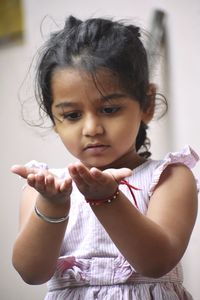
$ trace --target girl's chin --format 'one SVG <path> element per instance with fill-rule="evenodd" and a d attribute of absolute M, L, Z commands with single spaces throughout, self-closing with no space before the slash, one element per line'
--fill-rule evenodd
<path fill-rule="evenodd" d="M 120 157 L 115 157 L 115 159 L 114 159 L 110 157 L 104 157 L 98 156 L 100 157 L 94 157 L 87 159 L 80 160 L 84 165 L 90 169 L 90 168 L 95 167 L 101 170 L 103 170 L 111 168 L 117 169 L 124 168 L 128 168 L 133 169 L 143 163 L 146 159 L 139 156 L 137 153 L 133 152 L 130 152 Z"/>
<path fill-rule="evenodd" d="M 115 167 L 116 166 L 112 165 L 113 161 L 101 161 L 100 159 L 96 159 L 94 160 L 81 160 L 81 161 L 86 167 L 90 169 L 90 168 L 94 167 L 99 169 L 102 170 L 113 167 L 114 169 Z"/>

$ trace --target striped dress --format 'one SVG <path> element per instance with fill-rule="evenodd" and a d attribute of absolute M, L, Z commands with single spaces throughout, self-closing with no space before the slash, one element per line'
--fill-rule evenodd
<path fill-rule="evenodd" d="M 191 300 L 192 297 L 183 286 L 183 277 L 181 265 L 180 263 L 172 270 L 167 274 L 159 278 L 149 278 L 139 275 L 121 254 L 117 248 L 113 243 L 109 236 L 88 205 L 76 187 L 74 185 L 73 189 L 69 220 L 62 246 L 55 273 L 48 283 L 48 290 L 45 300 L 65 300 L 63 299 L 82 300 L 150 300 Z M 197 154 L 187 145 L 182 151 L 167 154 L 164 159 L 158 161 L 150 159 L 138 167 L 133 170 L 133 175 L 126 178 L 129 183 L 141 189 L 134 192 L 137 200 L 137 204 L 139 209 L 142 214 L 146 214 L 148 208 L 149 200 L 155 188 L 164 169 L 169 165 L 175 163 L 182 163 L 191 169 L 198 160 Z M 61 178 L 65 178 L 67 171 L 66 169 L 49 169 L 56 175 Z M 125 185 L 120 185 L 120 190 L 133 202 L 129 188 Z M 30 161 L 29 166 L 48 169 L 47 165 L 34 161 Z"/>

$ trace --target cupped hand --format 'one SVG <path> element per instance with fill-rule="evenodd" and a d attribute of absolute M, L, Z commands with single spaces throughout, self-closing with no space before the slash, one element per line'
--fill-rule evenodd
<path fill-rule="evenodd" d="M 69 198 L 72 191 L 72 180 L 70 177 L 65 179 L 66 180 L 60 180 L 54 175 L 47 170 L 41 170 L 37 168 L 32 168 L 19 165 L 15 165 L 11 167 L 11 171 L 16 174 L 26 179 L 28 184 L 36 190 L 46 199 L 52 201 L 66 202 Z"/>
<path fill-rule="evenodd" d="M 75 183 L 80 192 L 83 194 L 85 198 L 89 199 L 93 199 L 95 200 L 107 198 L 115 192 L 118 185 L 120 181 L 126 177 L 131 176 L 132 172 L 129 168 L 113 169 L 109 169 L 102 171 L 98 169 L 93 167 L 94 168 L 89 169 L 80 162 L 76 163 L 68 166 L 70 176 Z"/>

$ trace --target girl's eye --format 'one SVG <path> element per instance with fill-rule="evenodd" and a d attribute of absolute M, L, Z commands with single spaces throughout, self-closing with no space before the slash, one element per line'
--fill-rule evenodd
<path fill-rule="evenodd" d="M 120 107 L 105 107 L 102 109 L 102 113 L 107 114 L 112 114 L 117 112 L 118 110 L 119 112 Z"/>
<path fill-rule="evenodd" d="M 66 113 L 62 115 L 63 120 L 75 121 L 80 119 L 81 115 L 81 113 L 79 112 L 69 112 L 71 113 Z"/>

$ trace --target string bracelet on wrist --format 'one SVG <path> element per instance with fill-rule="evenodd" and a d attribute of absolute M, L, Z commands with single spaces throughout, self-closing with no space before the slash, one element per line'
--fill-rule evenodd
<path fill-rule="evenodd" d="M 93 206 L 95 206 L 107 203 L 110 204 L 111 204 L 113 200 L 117 199 L 117 198 L 119 194 L 119 187 L 117 187 L 116 191 L 110 196 L 106 198 L 102 199 L 91 199 L 85 198 L 86 202 Z M 119 184 L 122 185 L 126 185 L 128 188 L 132 196 L 134 203 L 135 207 L 139 208 L 138 207 L 138 206 L 135 195 L 134 194 L 133 190 L 137 191 L 141 189 L 134 186 L 130 184 L 129 183 L 129 182 L 125 180 L 121 180 Z"/>
<path fill-rule="evenodd" d="M 96 199 L 91 199 L 85 198 L 86 202 L 93 206 L 95 206 L 107 203 L 109 204 L 118 197 L 119 193 L 119 188 L 117 187 L 116 191 L 110 196 L 106 198 L 98 200 L 99 199 L 94 200 Z"/>
<path fill-rule="evenodd" d="M 35 214 L 41 219 L 44 221 L 49 223 L 56 224 L 64 222 L 67 220 L 68 220 L 69 216 L 69 214 L 68 214 L 63 217 L 59 218 L 55 218 L 46 216 L 39 211 L 36 205 L 35 204 L 34 210 Z"/>

